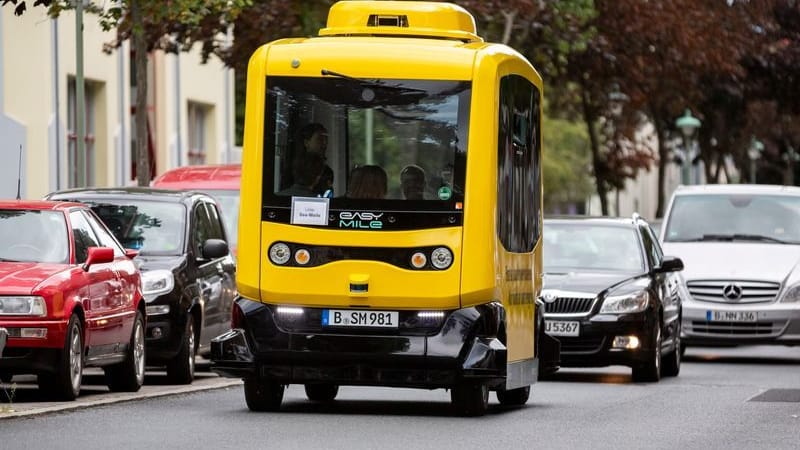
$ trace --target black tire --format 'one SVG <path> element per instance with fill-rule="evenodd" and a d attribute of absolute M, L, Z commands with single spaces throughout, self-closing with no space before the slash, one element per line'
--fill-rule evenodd
<path fill-rule="evenodd" d="M 488 386 L 482 383 L 474 382 L 463 382 L 451 389 L 451 401 L 456 414 L 464 416 L 481 416 L 485 414 L 488 408 L 488 401 L 489 393 Z"/>
<path fill-rule="evenodd" d="M 271 381 L 250 378 L 244 380 L 244 389 L 246 404 L 251 411 L 258 412 L 271 412 L 278 411 L 281 405 L 284 393 L 284 385 Z"/>
<path fill-rule="evenodd" d="M 656 326 L 654 339 L 653 340 L 653 348 L 648 354 L 648 358 L 647 362 L 633 368 L 632 371 L 632 377 L 635 382 L 658 382 L 661 377 L 661 360 L 662 356 L 661 351 L 662 337 L 660 320 Z"/>
<path fill-rule="evenodd" d="M 682 357 L 680 333 L 680 325 L 679 325 L 672 352 L 664 356 L 662 363 L 662 375 L 666 377 L 674 377 L 679 375 Z"/>
<path fill-rule="evenodd" d="M 499 390 L 495 393 L 500 404 L 506 406 L 520 406 L 526 404 L 530 396 L 530 386 L 526 386 L 526 387 L 509 390 Z"/>
<path fill-rule="evenodd" d="M 80 392 L 83 366 L 84 340 L 81 323 L 76 315 L 72 315 L 67 326 L 64 347 L 58 359 L 55 372 L 39 374 L 37 381 L 40 389 L 48 395 L 67 401 L 75 400 Z"/>
<path fill-rule="evenodd" d="M 305 391 L 308 399 L 317 402 L 329 402 L 334 400 L 338 393 L 338 385 L 324 383 L 326 384 L 305 384 Z"/>
<path fill-rule="evenodd" d="M 173 384 L 191 384 L 194 378 L 196 345 L 195 342 L 194 323 L 191 315 L 188 316 L 183 338 L 179 352 L 174 359 L 167 363 L 167 377 L 169 382 Z"/>
<path fill-rule="evenodd" d="M 136 392 L 140 389 L 144 382 L 145 360 L 145 340 L 144 319 L 141 313 L 137 311 L 133 327 L 129 346 L 125 361 L 121 363 L 104 368 L 106 382 L 110 390 L 116 392 Z"/>

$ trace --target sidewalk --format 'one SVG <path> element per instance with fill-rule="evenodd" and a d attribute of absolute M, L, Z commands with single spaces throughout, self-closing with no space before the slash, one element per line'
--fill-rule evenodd
<path fill-rule="evenodd" d="M 240 389 L 241 380 L 220 377 L 208 371 L 207 366 L 199 361 L 195 381 L 190 385 L 170 385 L 166 383 L 166 374 L 162 371 L 147 371 L 144 386 L 136 393 L 112 393 L 106 388 L 102 370 L 98 369 L 88 369 L 84 371 L 81 395 L 74 401 L 52 401 L 44 397 L 39 393 L 34 376 L 16 376 L 11 383 L 0 383 L 0 420 L 34 416 L 44 414 L 74 410 L 122 402 L 133 401 L 166 396 L 183 394 L 214 389 L 227 388 Z"/>

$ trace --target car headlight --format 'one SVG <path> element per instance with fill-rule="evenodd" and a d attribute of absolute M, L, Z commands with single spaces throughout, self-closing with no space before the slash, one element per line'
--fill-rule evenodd
<path fill-rule="evenodd" d="M 622 295 L 618 295 L 606 297 L 601 308 L 600 313 L 609 313 L 613 314 L 628 313 L 632 313 L 644 311 L 647 307 L 649 300 L 649 295 L 647 291 L 638 291 L 638 292 Z"/>
<path fill-rule="evenodd" d="M 800 302 L 800 284 L 796 284 L 787 289 L 786 293 L 782 297 L 780 301 L 782 303 L 796 303 Z"/>
<path fill-rule="evenodd" d="M 143 295 L 146 302 L 150 302 L 154 300 L 159 296 L 168 293 L 172 291 L 174 287 L 174 277 L 172 272 L 168 270 L 152 270 L 152 271 L 141 272 L 141 278 Z"/>
<path fill-rule="evenodd" d="M 0 296 L 0 315 L 31 316 L 46 316 L 47 312 L 46 302 L 41 296 Z"/>

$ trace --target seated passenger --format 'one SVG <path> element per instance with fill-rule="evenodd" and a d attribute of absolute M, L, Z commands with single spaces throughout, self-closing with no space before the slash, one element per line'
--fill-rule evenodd
<path fill-rule="evenodd" d="M 426 183 L 424 170 L 420 167 L 416 165 L 408 165 L 402 170 L 400 174 L 401 188 L 405 199 L 410 200 L 424 200 L 424 192 Z"/>
<path fill-rule="evenodd" d="M 366 165 L 355 168 L 351 173 L 350 182 L 348 188 L 347 196 L 351 198 L 370 199 L 381 199 L 385 198 L 387 191 L 387 175 L 384 169 L 376 165 Z"/>
<path fill-rule="evenodd" d="M 287 188 L 278 192 L 276 195 L 313 197 L 317 195 L 313 188 L 319 181 L 325 167 L 324 160 L 319 154 L 311 153 L 305 153 L 296 158 L 293 163 L 293 174 L 294 184 Z"/>

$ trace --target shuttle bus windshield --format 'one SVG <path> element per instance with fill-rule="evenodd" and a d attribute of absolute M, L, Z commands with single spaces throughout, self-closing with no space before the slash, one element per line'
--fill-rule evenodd
<path fill-rule="evenodd" d="M 368 80 L 342 76 L 329 72 L 327 77 L 267 77 L 263 200 L 264 220 L 289 223 L 292 197 L 329 198 L 331 226 L 339 227 L 338 213 L 357 211 L 393 211 L 392 220 L 383 222 L 381 229 L 405 229 L 419 227 L 460 225 L 463 202 L 471 83 L 467 81 L 413 80 Z"/>

